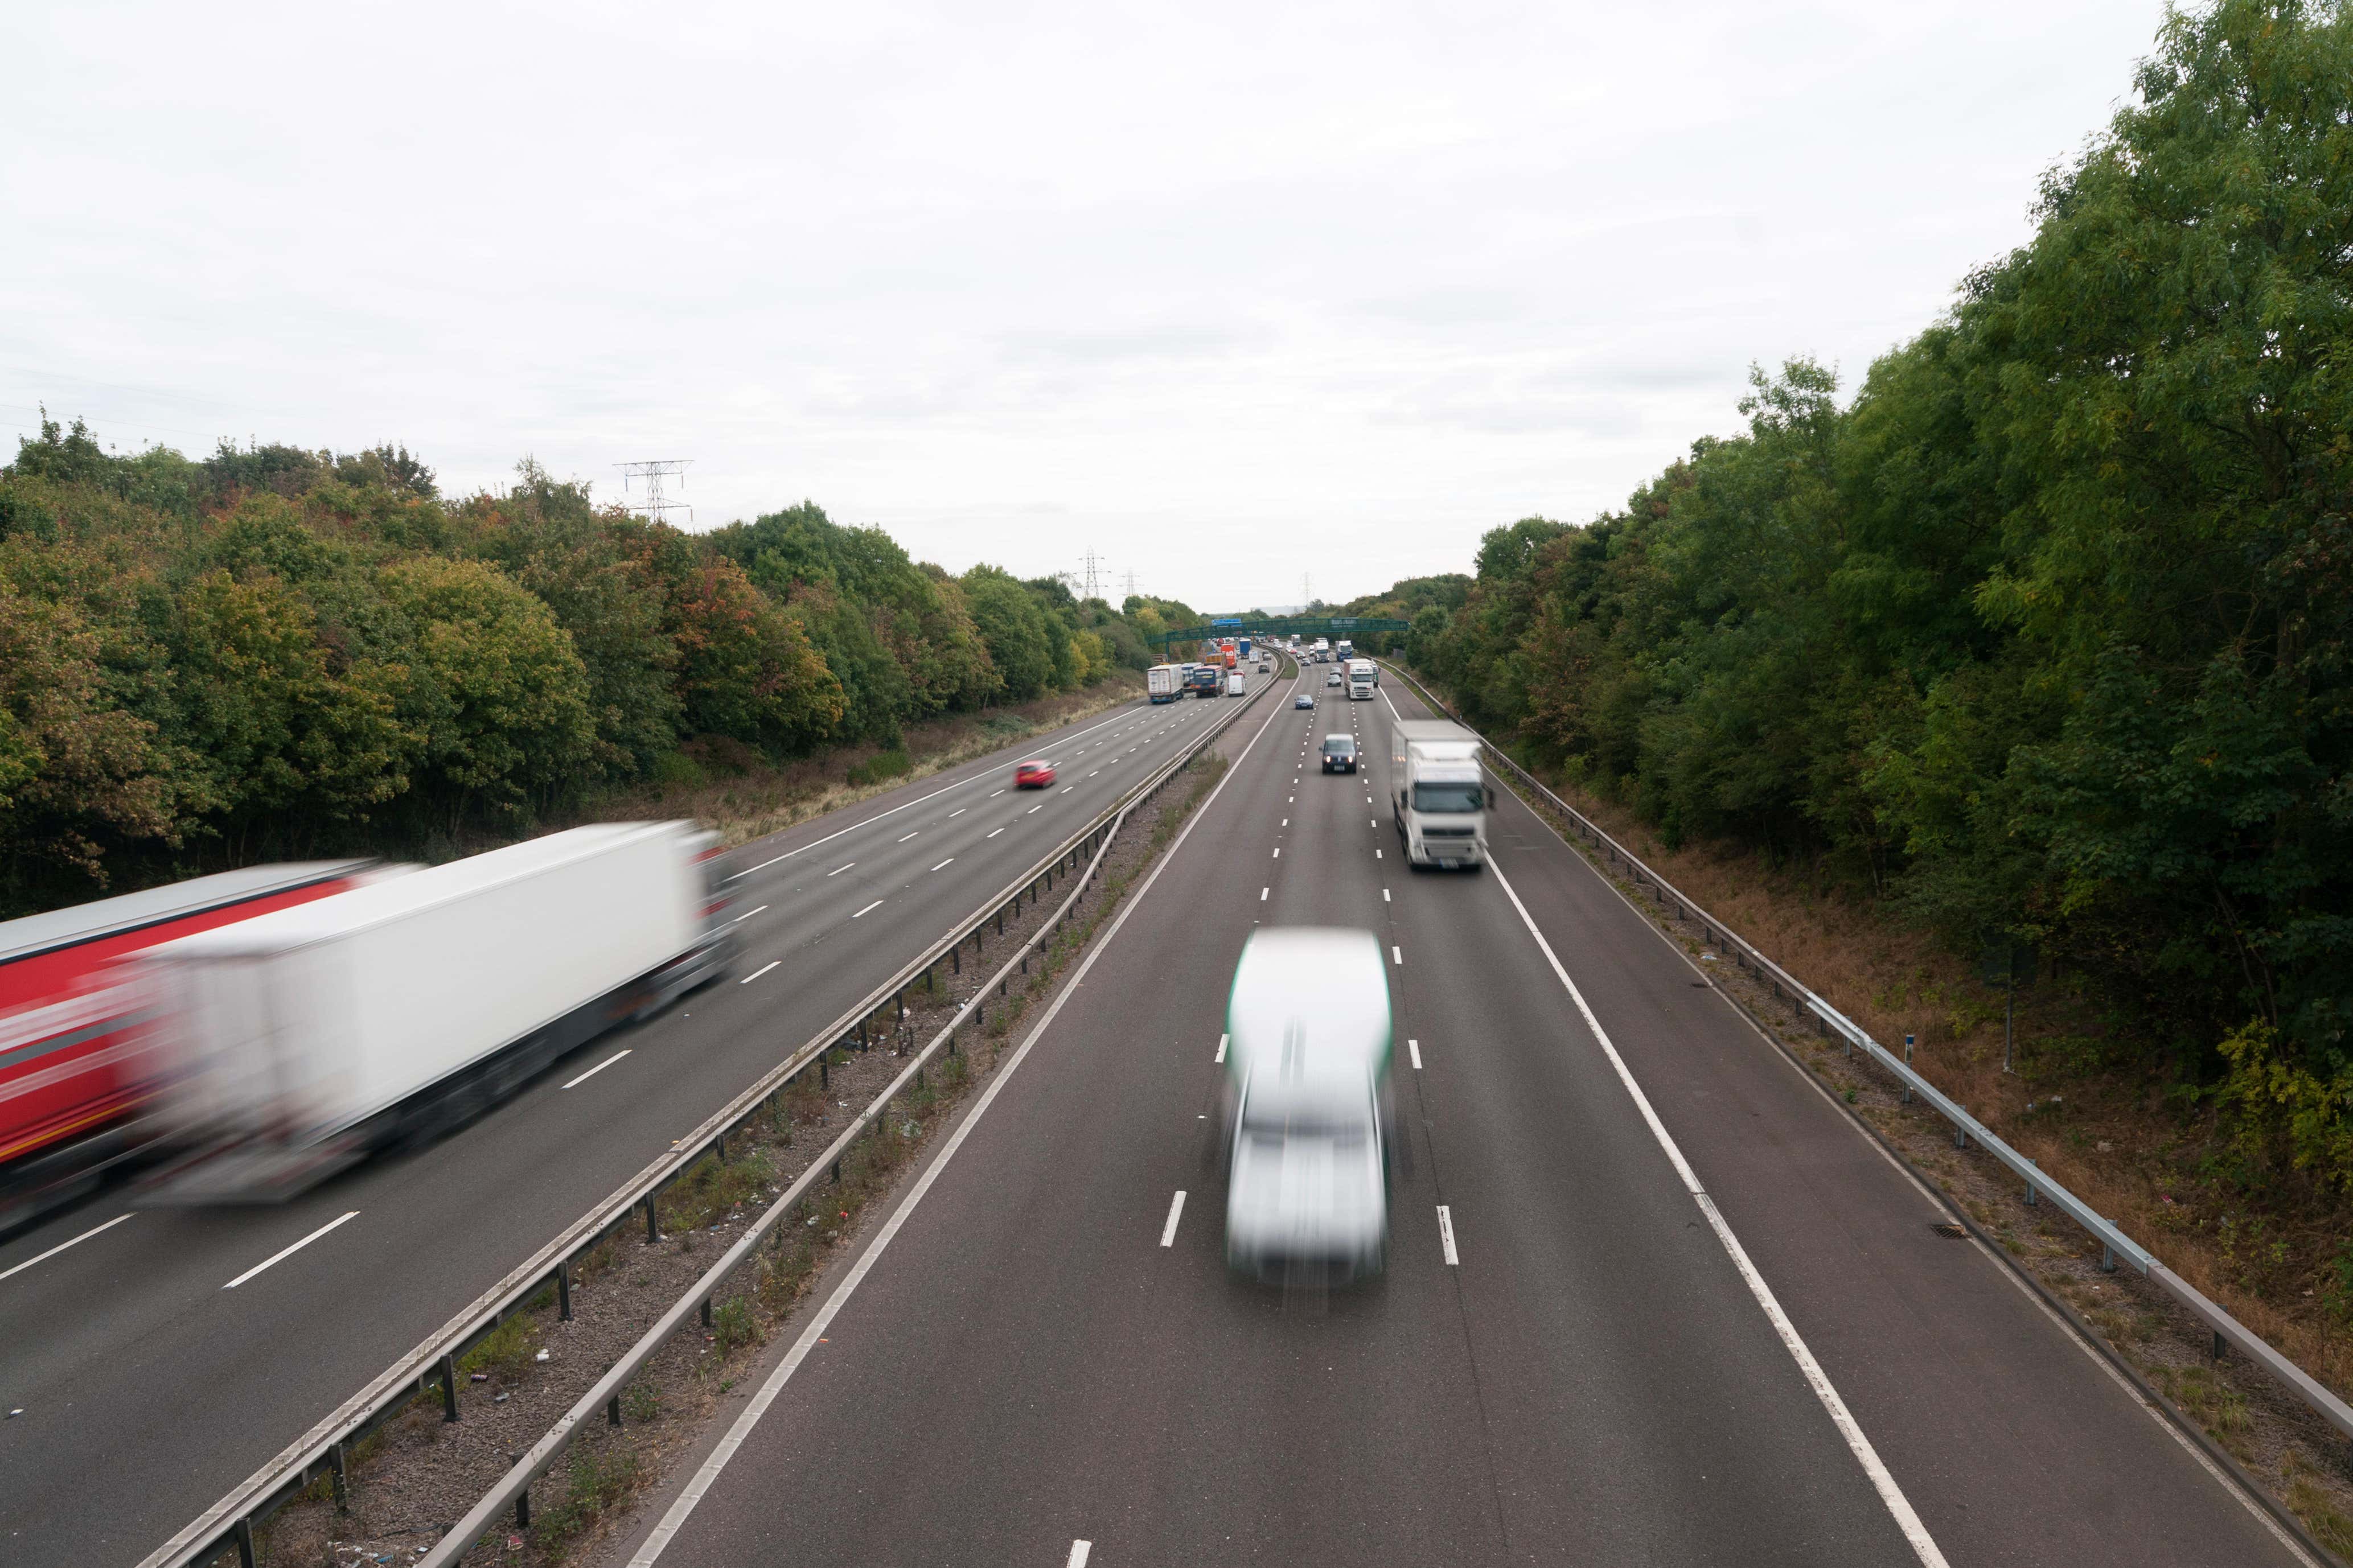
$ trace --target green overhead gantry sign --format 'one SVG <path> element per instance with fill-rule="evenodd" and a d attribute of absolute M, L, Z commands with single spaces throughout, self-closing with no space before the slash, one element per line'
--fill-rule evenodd
<path fill-rule="evenodd" d="M 1218 619 L 1212 623 L 1168 630 L 1147 639 L 1163 648 L 1178 642 L 1194 642 L 1229 636 L 1273 637 L 1295 634 L 1309 637 L 1323 636 L 1328 637 L 1371 632 L 1403 632 L 1410 629 L 1409 621 L 1379 617 L 1236 617 Z"/>

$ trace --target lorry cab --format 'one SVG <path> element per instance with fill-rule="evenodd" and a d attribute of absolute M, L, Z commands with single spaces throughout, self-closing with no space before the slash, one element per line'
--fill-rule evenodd
<path fill-rule="evenodd" d="M 1390 784 L 1394 824 L 1409 866 L 1478 870 L 1488 858 L 1485 832 L 1486 798 L 1478 737 L 1460 725 L 1441 721 L 1398 721 L 1393 727 Z"/>

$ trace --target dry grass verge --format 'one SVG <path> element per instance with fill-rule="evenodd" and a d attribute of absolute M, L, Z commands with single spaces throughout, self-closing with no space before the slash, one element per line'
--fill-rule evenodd
<path fill-rule="evenodd" d="M 398 1563 L 422 1555 L 700 1277 L 712 1258 L 838 1136 L 836 1112 L 846 1121 L 902 1069 L 901 1055 L 934 1036 L 1003 961 L 1007 944 L 1038 937 L 1058 898 L 1031 900 L 935 969 L 931 984 L 909 990 L 904 1016 L 888 1005 L 868 1020 L 869 1050 L 837 1048 L 730 1142 L 726 1161 L 706 1155 L 659 1196 L 660 1240 L 624 1227 L 584 1259 L 568 1323 L 548 1292 L 467 1355 L 460 1368 L 461 1421 L 445 1424 L 438 1390 L 419 1399 L 353 1453 L 348 1511 L 339 1511 L 325 1483 L 281 1510 L 259 1531 L 258 1561 L 270 1568 Z M 594 1423 L 533 1490 L 533 1521 L 492 1532 L 464 1561 L 523 1568 L 565 1563 L 625 1527 L 636 1500 L 693 1446 L 709 1418 L 744 1388 L 760 1347 L 784 1331 L 828 1272 L 850 1255 L 869 1216 L 883 1212 L 919 1157 L 996 1069 L 1016 1027 L 1042 1000 L 1229 765 L 1213 746 L 1118 836 L 1070 920 L 962 1032 L 955 1053 L 935 1058 L 919 1083 L 895 1100 L 878 1133 L 857 1141 L 764 1247 L 717 1291 L 702 1331 L 681 1331 L 649 1363 L 622 1396 L 622 1424 Z"/>
<path fill-rule="evenodd" d="M 955 715 L 909 728 L 900 748 L 856 747 L 782 764 L 768 764 L 746 749 L 711 745 L 697 746 L 687 774 L 670 783 L 643 785 L 597 797 L 583 815 L 586 821 L 693 818 L 719 830 L 730 847 L 755 839 L 982 756 L 1131 700 L 1144 693 L 1143 677 L 1124 670 L 1092 687 L 977 714 Z"/>

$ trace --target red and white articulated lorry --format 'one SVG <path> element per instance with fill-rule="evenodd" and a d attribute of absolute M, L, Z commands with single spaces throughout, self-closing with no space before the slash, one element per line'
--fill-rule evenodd
<path fill-rule="evenodd" d="M 148 1023 L 121 963 L 131 955 L 154 945 L 328 898 L 358 885 L 374 863 L 347 860 L 262 866 L 211 875 L 0 923 L 0 1235 L 136 1163 L 153 1147 L 164 1074 L 143 1026 Z"/>

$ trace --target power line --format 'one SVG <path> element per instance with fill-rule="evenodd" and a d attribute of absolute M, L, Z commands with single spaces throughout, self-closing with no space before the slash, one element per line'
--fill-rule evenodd
<path fill-rule="evenodd" d="M 670 510 L 684 510 L 689 523 L 692 522 L 692 509 L 687 502 L 666 500 L 664 483 L 665 478 L 675 477 L 682 491 L 685 471 L 693 459 L 659 459 L 619 463 L 615 465 L 623 471 L 626 495 L 631 478 L 643 479 L 645 485 L 645 500 L 637 510 L 658 521 L 665 521 Z"/>

